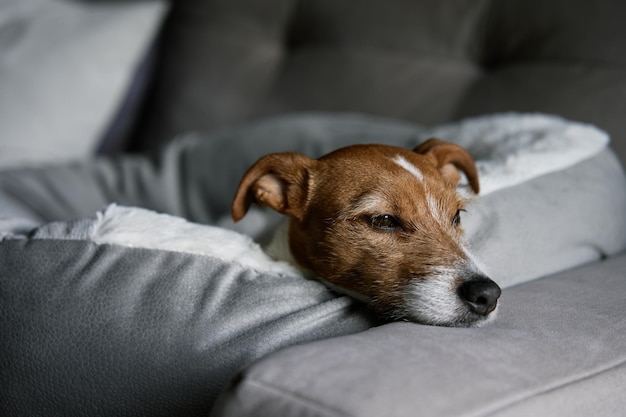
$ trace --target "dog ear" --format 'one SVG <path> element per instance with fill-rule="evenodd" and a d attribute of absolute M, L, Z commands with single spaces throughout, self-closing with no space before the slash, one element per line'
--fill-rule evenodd
<path fill-rule="evenodd" d="M 474 193 L 478 194 L 480 189 L 477 170 L 473 159 L 465 149 L 457 145 L 435 138 L 431 138 L 412 150 L 415 152 L 430 157 L 435 165 L 446 180 L 456 185 L 460 179 L 459 169 L 465 174 Z"/>
<path fill-rule="evenodd" d="M 301 220 L 306 202 L 309 189 L 309 170 L 316 161 L 297 153 L 275 153 L 260 158 L 244 175 L 239 185 L 232 204 L 231 213 L 234 221 L 236 222 L 242 219 L 249 209 L 250 205 L 254 203 L 271 208 L 279 213 L 291 216 Z"/>

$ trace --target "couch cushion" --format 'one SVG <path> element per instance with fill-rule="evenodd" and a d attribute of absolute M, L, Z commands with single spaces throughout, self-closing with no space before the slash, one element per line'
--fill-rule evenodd
<path fill-rule="evenodd" d="M 626 76 L 622 51 L 626 48 L 626 27 L 621 19 L 626 13 L 626 3 L 616 0 L 576 1 L 476 0 L 447 2 L 417 1 L 360 1 L 358 7 L 346 0 L 315 1 L 239 0 L 217 1 L 190 0 L 174 2 L 174 12 L 165 30 L 164 61 L 140 136 L 146 149 L 171 138 L 178 133 L 234 124 L 258 116 L 297 111 L 354 111 L 397 118 L 430 125 L 469 116 L 506 111 L 546 112 L 602 126 L 614 137 L 614 144 L 626 162 L 625 112 Z"/>
<path fill-rule="evenodd" d="M 626 405 L 622 389 L 626 381 L 626 283 L 623 272 L 626 268 L 626 254 L 616 258 L 508 289 L 502 295 L 498 320 L 489 326 L 477 329 L 460 329 L 422 326 L 406 323 L 389 324 L 358 334 L 291 348 L 272 355 L 245 371 L 225 393 L 213 415 L 225 417 L 302 416 L 433 416 L 564 416 L 619 415 Z"/>

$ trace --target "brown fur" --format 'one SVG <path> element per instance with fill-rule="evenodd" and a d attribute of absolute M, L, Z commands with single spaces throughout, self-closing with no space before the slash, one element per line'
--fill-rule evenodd
<path fill-rule="evenodd" d="M 294 153 L 273 154 L 262 158 L 244 175 L 233 202 L 232 213 L 235 222 L 243 217 L 253 201 L 289 216 L 289 248 L 297 263 L 333 285 L 366 298 L 377 311 L 393 317 L 404 317 L 406 308 L 405 299 L 407 284 L 413 280 L 426 280 L 440 269 L 457 267 L 462 270 L 469 261 L 463 247 L 463 231 L 456 221 L 466 202 L 455 190 L 460 177 L 459 170 L 465 174 L 474 193 L 480 191 L 476 168 L 470 155 L 461 147 L 436 139 L 431 139 L 412 150 L 380 145 L 357 145 L 340 149 L 316 160 Z M 423 174 L 422 181 L 393 160 L 401 156 Z M 376 226 L 383 215 L 393 215 L 399 225 L 388 230 Z"/>

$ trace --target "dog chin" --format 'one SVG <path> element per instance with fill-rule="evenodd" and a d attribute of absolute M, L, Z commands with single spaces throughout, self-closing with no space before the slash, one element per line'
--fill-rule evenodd
<path fill-rule="evenodd" d="M 447 327 L 481 327 L 495 321 L 497 314 L 497 308 L 487 316 L 480 315 L 472 312 L 467 309 L 453 313 L 455 314 L 429 311 L 425 314 L 424 309 L 403 309 L 402 318 L 405 320 L 422 324 L 427 325 Z"/>

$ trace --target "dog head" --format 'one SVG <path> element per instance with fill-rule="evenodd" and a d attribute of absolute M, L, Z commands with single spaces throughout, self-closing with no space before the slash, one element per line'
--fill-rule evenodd
<path fill-rule="evenodd" d="M 461 172 L 465 174 L 472 190 L 478 194 L 479 182 L 474 161 L 463 148 L 437 139 L 431 139 L 411 151 L 396 147 L 380 145 L 356 145 L 340 149 L 316 160 L 294 153 L 271 154 L 262 158 L 250 168 L 241 181 L 232 206 L 232 215 L 236 222 L 243 217 L 252 203 L 269 207 L 289 217 L 288 243 L 292 256 L 300 266 L 310 270 L 322 280 L 337 288 L 368 302 L 376 311 L 390 318 L 416 321 L 427 324 L 462 326 L 478 325 L 493 317 L 500 291 L 499 287 L 485 275 L 466 247 L 461 226 L 461 212 L 465 211 L 466 199 L 455 191 Z"/>

